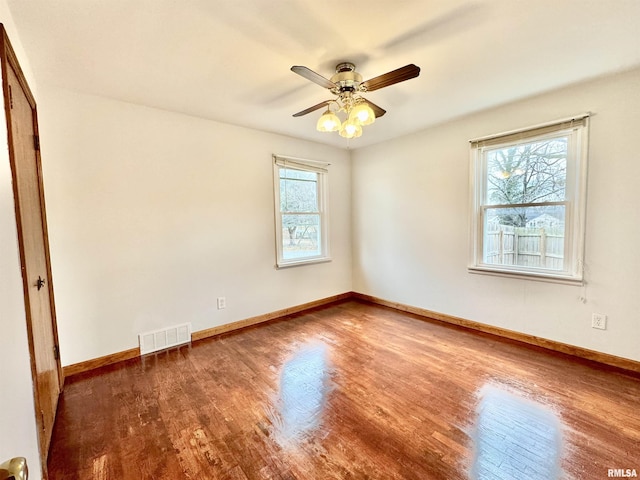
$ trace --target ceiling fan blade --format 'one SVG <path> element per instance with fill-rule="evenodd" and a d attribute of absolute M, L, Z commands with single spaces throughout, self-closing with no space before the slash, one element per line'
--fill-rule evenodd
<path fill-rule="evenodd" d="M 361 86 L 365 87 L 366 91 L 372 91 L 398 83 L 417 77 L 420 72 L 420 68 L 413 64 L 410 64 L 403 67 L 373 78 L 362 83 Z"/>
<path fill-rule="evenodd" d="M 386 112 L 387 111 L 383 109 L 370 101 L 365 99 L 365 102 L 371 107 L 374 112 L 376 118 L 383 116 Z"/>
<path fill-rule="evenodd" d="M 303 66 L 292 66 L 291 71 L 325 88 L 330 89 L 335 88 L 336 85 L 328 79 L 317 73 L 307 67 Z"/>
<path fill-rule="evenodd" d="M 334 100 L 327 100 L 301 111 L 294 114 L 293 117 L 300 117 L 319 109 L 325 106 L 327 106 Z"/>

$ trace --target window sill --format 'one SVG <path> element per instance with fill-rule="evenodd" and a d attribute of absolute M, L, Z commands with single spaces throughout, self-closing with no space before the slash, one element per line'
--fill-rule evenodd
<path fill-rule="evenodd" d="M 315 258 L 297 260 L 278 262 L 275 267 L 277 269 L 283 269 L 293 267 L 301 266 L 311 264 L 326 263 L 332 261 L 331 257 L 313 257 Z"/>
<path fill-rule="evenodd" d="M 585 283 L 582 277 L 575 277 L 564 275 L 541 272 L 527 272 L 516 270 L 510 271 L 512 270 L 499 269 L 481 266 L 468 266 L 468 272 L 472 274 L 478 274 L 489 275 L 526 280 L 545 282 L 554 283 L 577 286 L 581 286 Z"/>

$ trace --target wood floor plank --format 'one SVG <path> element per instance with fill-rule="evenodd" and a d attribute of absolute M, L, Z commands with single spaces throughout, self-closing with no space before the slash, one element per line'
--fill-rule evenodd
<path fill-rule="evenodd" d="M 61 399 L 48 465 L 51 479 L 243 479 L 311 480 L 320 479 L 535 479 L 560 478 L 586 480 L 607 478 L 609 469 L 635 469 L 640 476 L 640 380 L 625 372 L 538 348 L 443 324 L 381 306 L 350 300 L 294 314 L 284 319 L 77 375 L 69 379 Z"/>

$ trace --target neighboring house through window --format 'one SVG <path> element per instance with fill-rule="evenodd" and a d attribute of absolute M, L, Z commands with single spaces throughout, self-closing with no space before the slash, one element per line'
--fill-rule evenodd
<path fill-rule="evenodd" d="M 472 201 L 470 271 L 537 278 L 579 283 L 583 280 L 583 259 L 586 187 L 588 114 L 569 119 L 471 141 L 471 167 Z"/>
<path fill-rule="evenodd" d="M 328 164 L 313 161 L 274 155 L 274 185 L 275 195 L 277 268 L 330 260 L 328 240 L 327 199 Z"/>

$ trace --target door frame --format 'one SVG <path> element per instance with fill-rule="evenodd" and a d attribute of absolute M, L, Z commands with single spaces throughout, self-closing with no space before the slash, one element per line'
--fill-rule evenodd
<path fill-rule="evenodd" d="M 31 289 L 25 274 L 25 260 L 24 237 L 18 197 L 18 190 L 16 171 L 16 160 L 12 129 L 11 102 L 8 80 L 8 67 L 13 69 L 32 110 L 34 135 L 39 139 L 36 103 L 10 42 L 4 25 L 0 22 L 0 60 L 2 75 L 2 85 L 8 141 L 9 160 L 11 167 L 15 211 L 22 276 L 31 370 L 34 393 L 35 410 L 34 414 L 37 428 L 40 456 L 43 472 L 46 478 L 46 464 L 48 453 L 43 447 L 46 443 L 43 437 L 43 421 L 39 414 L 41 410 L 36 379 L 36 369 L 33 334 L 33 326 L 29 300 Z M 53 338 L 55 346 L 59 346 L 50 253 L 44 193 L 43 176 L 40 150 L 37 146 L 35 152 L 38 177 L 39 201 L 42 216 L 47 282 L 51 312 Z M 58 390 L 62 392 L 64 379 L 59 352 L 55 357 L 58 375 Z"/>

